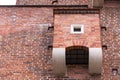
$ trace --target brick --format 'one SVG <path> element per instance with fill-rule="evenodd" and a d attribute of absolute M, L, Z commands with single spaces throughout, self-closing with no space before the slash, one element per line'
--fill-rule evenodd
<path fill-rule="evenodd" d="M 55 32 L 53 46 L 58 48 L 60 47 L 65 48 L 63 47 L 73 46 L 78 45 L 76 46 L 81 46 L 83 45 L 89 47 L 101 47 L 100 31 L 99 20 L 99 16 L 96 14 L 88 14 L 84 15 L 80 14 L 72 14 L 74 15 L 68 14 L 62 14 L 58 15 L 60 14 L 55 14 L 55 25 L 54 34 Z M 79 24 L 77 23 L 82 24 L 84 24 L 84 30 L 85 30 L 84 34 L 71 34 L 70 30 L 71 28 L 71 24 L 77 24 L 75 23 Z M 95 31 L 94 32 L 90 30 L 92 29 L 93 27 Z M 91 20 L 95 21 L 91 24 Z M 84 16 L 84 20 L 82 20 L 83 18 Z M 88 42 L 87 43 L 87 44 L 84 43 Z M 59 25 L 61 26 L 56 26 Z M 92 16 L 92 20 L 91 18 Z M 60 32 L 61 30 L 61 34 Z M 65 35 L 67 36 L 64 36 Z"/>
<path fill-rule="evenodd" d="M 78 79 L 85 80 L 116 80 L 120 79 L 120 77 L 118 76 L 112 76 L 111 70 L 116 67 L 119 69 L 120 62 L 119 61 L 120 55 L 119 57 L 120 37 L 119 39 L 120 30 L 119 26 L 120 18 L 119 13 L 120 15 L 119 3 L 105 3 L 105 7 L 100 10 L 100 17 L 99 19 L 99 15 L 95 14 L 87 14 L 83 15 L 79 14 L 65 15 L 55 15 L 55 19 L 53 13 L 53 8 L 37 8 L 33 7 L 29 8 L 21 7 L 0 7 L 0 80 L 48 80 L 80 80 Z M 47 49 L 49 44 L 54 45 L 54 47 L 67 47 L 73 45 L 82 45 L 92 47 L 101 47 L 101 42 L 102 40 L 102 45 L 107 45 L 108 49 L 103 49 L 103 66 L 102 75 L 95 75 L 93 76 L 89 75 L 87 68 L 83 66 L 77 65 L 75 65 L 71 67 L 68 66 L 67 77 L 59 78 L 55 77 L 52 70 L 53 70 L 52 61 L 52 50 Z M 84 36 L 80 35 L 81 36 L 68 34 L 70 31 L 69 24 L 74 22 L 75 23 L 84 23 L 88 26 L 85 27 L 85 32 L 86 34 Z M 55 5 L 78 5 L 82 4 L 87 5 L 91 8 L 92 8 L 92 4 L 91 0 L 59 0 L 59 2 L 54 4 Z M 51 5 L 51 0 L 18 0 L 16 5 L 40 5 L 42 4 L 47 5 Z M 55 21 L 54 28 L 54 32 L 52 29 L 49 33 L 48 29 L 48 26 L 41 26 L 44 24 L 53 24 L 54 20 Z M 108 29 L 107 30 L 101 32 L 100 27 L 101 26 L 99 25 L 104 26 Z M 99 22 L 100 19 L 100 23 Z"/>

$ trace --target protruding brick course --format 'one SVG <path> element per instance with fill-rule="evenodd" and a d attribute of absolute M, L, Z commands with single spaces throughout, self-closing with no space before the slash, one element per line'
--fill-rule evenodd
<path fill-rule="evenodd" d="M 92 1 L 90 0 L 58 0 L 58 2 L 56 2 L 53 4 L 51 3 L 55 0 L 18 0 L 17 3 L 17 5 L 89 5 L 87 6 L 92 7 Z"/>

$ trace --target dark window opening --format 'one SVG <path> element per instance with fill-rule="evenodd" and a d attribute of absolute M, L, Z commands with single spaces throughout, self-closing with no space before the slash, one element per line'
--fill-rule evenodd
<path fill-rule="evenodd" d="M 74 27 L 74 32 L 81 32 L 81 27 Z"/>
<path fill-rule="evenodd" d="M 83 47 L 76 46 L 72 46 L 74 47 L 70 47 L 66 48 L 66 65 L 73 64 L 73 65 L 76 64 L 81 64 L 88 65 L 89 56 L 89 52 L 87 47 L 85 47 L 81 46 Z"/>

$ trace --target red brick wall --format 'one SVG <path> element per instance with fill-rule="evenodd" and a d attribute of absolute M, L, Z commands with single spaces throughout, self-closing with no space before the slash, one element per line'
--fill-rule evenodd
<path fill-rule="evenodd" d="M 48 31 L 48 27 L 44 26 L 41 25 L 44 24 L 48 24 L 53 23 L 53 13 L 52 9 L 40 8 L 22 8 L 12 7 L 8 8 L 6 7 L 2 8 L 1 6 L 0 11 L 0 80 L 28 80 L 26 79 L 35 80 L 48 80 L 46 79 L 56 80 L 61 79 L 59 80 L 68 79 L 66 80 L 72 79 L 76 79 L 74 80 L 81 79 L 86 79 L 93 78 L 87 73 L 76 73 L 76 66 L 71 67 L 75 70 L 72 72 L 70 71 L 68 75 L 66 77 L 60 78 L 56 78 L 53 73 L 52 68 L 53 70 L 52 63 L 52 51 L 50 50 L 48 50 L 48 45 L 52 44 L 53 35 L 53 31 Z M 86 71 L 86 69 L 83 69 L 81 68 L 82 71 Z M 69 71 L 72 68 L 68 68 Z M 79 76 L 81 74 L 85 76 Z"/>
<path fill-rule="evenodd" d="M 120 47 L 119 49 L 120 45 L 120 34 L 119 36 L 120 32 L 120 8 L 118 7 L 115 8 L 114 6 L 114 8 L 110 6 L 108 7 L 106 7 L 101 10 L 101 15 L 100 13 L 101 17 L 100 18 L 101 26 L 105 26 L 107 28 L 106 32 L 105 30 L 102 30 L 102 41 L 103 45 L 107 45 L 108 49 L 103 49 L 103 75 L 102 79 L 105 80 L 119 80 L 120 78 L 120 76 L 119 75 L 115 76 L 113 76 L 112 71 L 113 68 L 115 68 L 119 70 L 120 71 Z"/>
<path fill-rule="evenodd" d="M 54 39 L 53 44 L 54 48 L 63 48 L 71 46 L 84 46 L 89 47 L 100 48 L 101 46 L 100 31 L 99 15 L 100 14 L 55 14 L 54 21 Z M 71 31 L 71 24 L 83 24 L 84 26 L 84 33 L 82 34 L 71 34 L 70 29 Z"/>
<path fill-rule="evenodd" d="M 55 77 L 52 71 L 52 51 L 48 49 L 47 45 L 52 44 L 53 34 L 53 30 L 52 32 L 48 31 L 48 27 L 44 27 L 40 24 L 47 23 L 53 23 L 53 13 L 52 9 L 48 8 L 30 8 L 4 7 L 0 7 L 0 80 L 25 80 L 29 79 L 32 80 L 50 80 L 48 79 L 55 80 L 61 80 L 65 79 L 67 80 L 71 79 L 78 80 L 78 78 L 82 77 L 82 79 L 88 79 L 95 80 L 93 79 L 99 80 L 101 76 L 97 77 L 92 75 L 92 76 L 87 73 L 88 74 L 80 73 L 81 74 L 75 73 L 79 70 L 74 66 L 72 67 L 74 71 L 71 71 L 71 68 L 68 68 L 69 73 L 67 77 L 59 78 L 55 78 Z M 113 76 L 112 72 L 111 74 L 112 68 L 116 68 L 120 70 L 119 66 L 120 64 L 120 56 L 119 52 L 120 42 L 120 30 L 120 23 L 119 25 L 120 19 L 120 11 L 119 7 L 111 7 L 113 8 L 107 6 L 107 8 L 105 8 L 101 9 L 100 20 L 101 27 L 102 26 L 108 27 L 106 31 L 102 30 L 101 34 L 102 40 L 102 44 L 108 46 L 108 49 L 103 49 L 103 65 L 102 78 L 101 80 L 119 80 L 120 76 L 119 75 L 115 76 Z M 86 78 L 86 75 L 90 76 Z M 19 4 L 23 4 L 22 2 Z"/>
<path fill-rule="evenodd" d="M 2 8 L 1 6 L 0 11 L 0 80 L 28 80 L 26 79 L 35 80 L 40 80 L 40 79 L 44 80 L 48 77 L 47 75 L 50 75 L 52 67 L 51 66 L 52 62 L 51 59 L 51 50 L 48 50 L 48 44 L 53 42 L 51 42 L 53 36 L 48 32 L 48 27 L 43 26 L 40 24 L 47 23 L 51 23 L 53 20 L 53 14 L 51 9 L 41 8 Z M 49 70 L 49 74 L 48 73 Z"/>
<path fill-rule="evenodd" d="M 42 8 L 7 8 L 3 7 L 5 8 L 0 7 L 0 15 L 1 13 L 0 18 L 0 27 L 1 29 L 0 34 L 3 34 L 3 36 L 5 32 L 5 34 L 14 32 L 24 30 L 22 29 L 34 27 L 39 27 L 41 23 L 42 24 L 48 23 L 48 24 L 53 22 L 53 16 L 52 9 Z"/>

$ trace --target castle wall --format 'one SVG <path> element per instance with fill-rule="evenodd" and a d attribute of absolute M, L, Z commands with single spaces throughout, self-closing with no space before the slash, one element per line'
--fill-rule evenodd
<path fill-rule="evenodd" d="M 100 25 L 106 27 L 106 31 L 102 29 L 101 35 L 102 41 L 102 45 L 107 45 L 107 49 L 103 49 L 103 65 L 102 76 L 95 76 L 83 73 L 87 71 L 80 69 L 74 65 L 73 69 L 68 69 L 68 73 L 69 73 L 67 77 L 59 78 L 55 78 L 54 73 L 53 75 L 52 55 L 52 50 L 48 49 L 48 45 L 52 45 L 53 41 L 53 31 L 48 30 L 48 26 L 53 23 L 53 9 L 51 8 L 28 8 L 20 7 L 22 8 L 14 7 L 0 7 L 0 80 L 28 80 L 26 79 L 35 80 L 50 80 L 48 79 L 54 80 L 54 79 L 58 80 L 69 79 L 73 79 L 77 80 L 78 78 L 81 79 L 87 79 L 108 80 L 116 80 L 120 79 L 119 75 L 114 76 L 112 73 L 112 68 L 118 69 L 119 72 L 120 70 L 119 66 L 120 64 L 120 53 L 119 49 L 120 45 L 120 26 L 119 28 L 120 24 L 119 25 L 120 19 L 120 10 L 118 5 L 118 7 L 112 6 L 114 7 L 107 7 L 111 5 L 112 4 L 108 4 L 107 6 L 102 9 L 101 8 L 100 17 Z M 23 2 L 19 0 L 18 5 L 26 4 L 40 4 L 40 3 L 29 1 L 29 3 L 27 1 Z M 83 71 L 84 72 L 79 74 L 75 72 L 79 70 Z M 83 3 L 87 4 L 92 2 L 88 1 L 88 2 L 88 3 L 86 1 Z M 51 4 L 51 2 L 43 2 L 46 4 Z M 71 3 L 67 2 L 63 4 L 71 4 Z M 76 4 L 79 2 L 73 2 L 72 4 Z M 60 0 L 61 4 L 64 3 Z"/>
<path fill-rule="evenodd" d="M 47 79 L 48 71 L 50 73 L 52 69 L 51 65 L 52 59 L 51 60 L 52 53 L 51 55 L 51 50 L 48 50 L 48 44 L 52 43 L 52 31 L 51 34 L 48 30 L 48 26 L 44 26 L 46 23 L 49 24 L 53 21 L 53 14 L 51 9 L 41 8 L 0 8 L 0 80 L 28 80 L 26 79 L 35 80 L 43 80 Z"/>
<path fill-rule="evenodd" d="M 103 29 L 101 34 L 102 38 L 102 43 L 103 45 L 107 45 L 107 49 L 103 49 L 103 80 L 109 80 L 107 79 L 114 80 L 118 80 L 120 77 L 119 75 L 115 76 L 112 73 L 112 69 L 118 69 L 119 72 L 120 68 L 120 61 L 119 63 L 120 59 L 120 51 L 119 53 L 120 47 L 119 49 L 120 45 L 120 22 L 119 24 L 120 20 L 120 11 L 119 7 L 109 7 L 111 6 L 104 8 L 101 10 L 101 15 L 100 13 L 101 17 L 100 16 L 101 20 L 101 26 L 105 26 L 106 27 L 106 31 L 104 30 Z"/>

